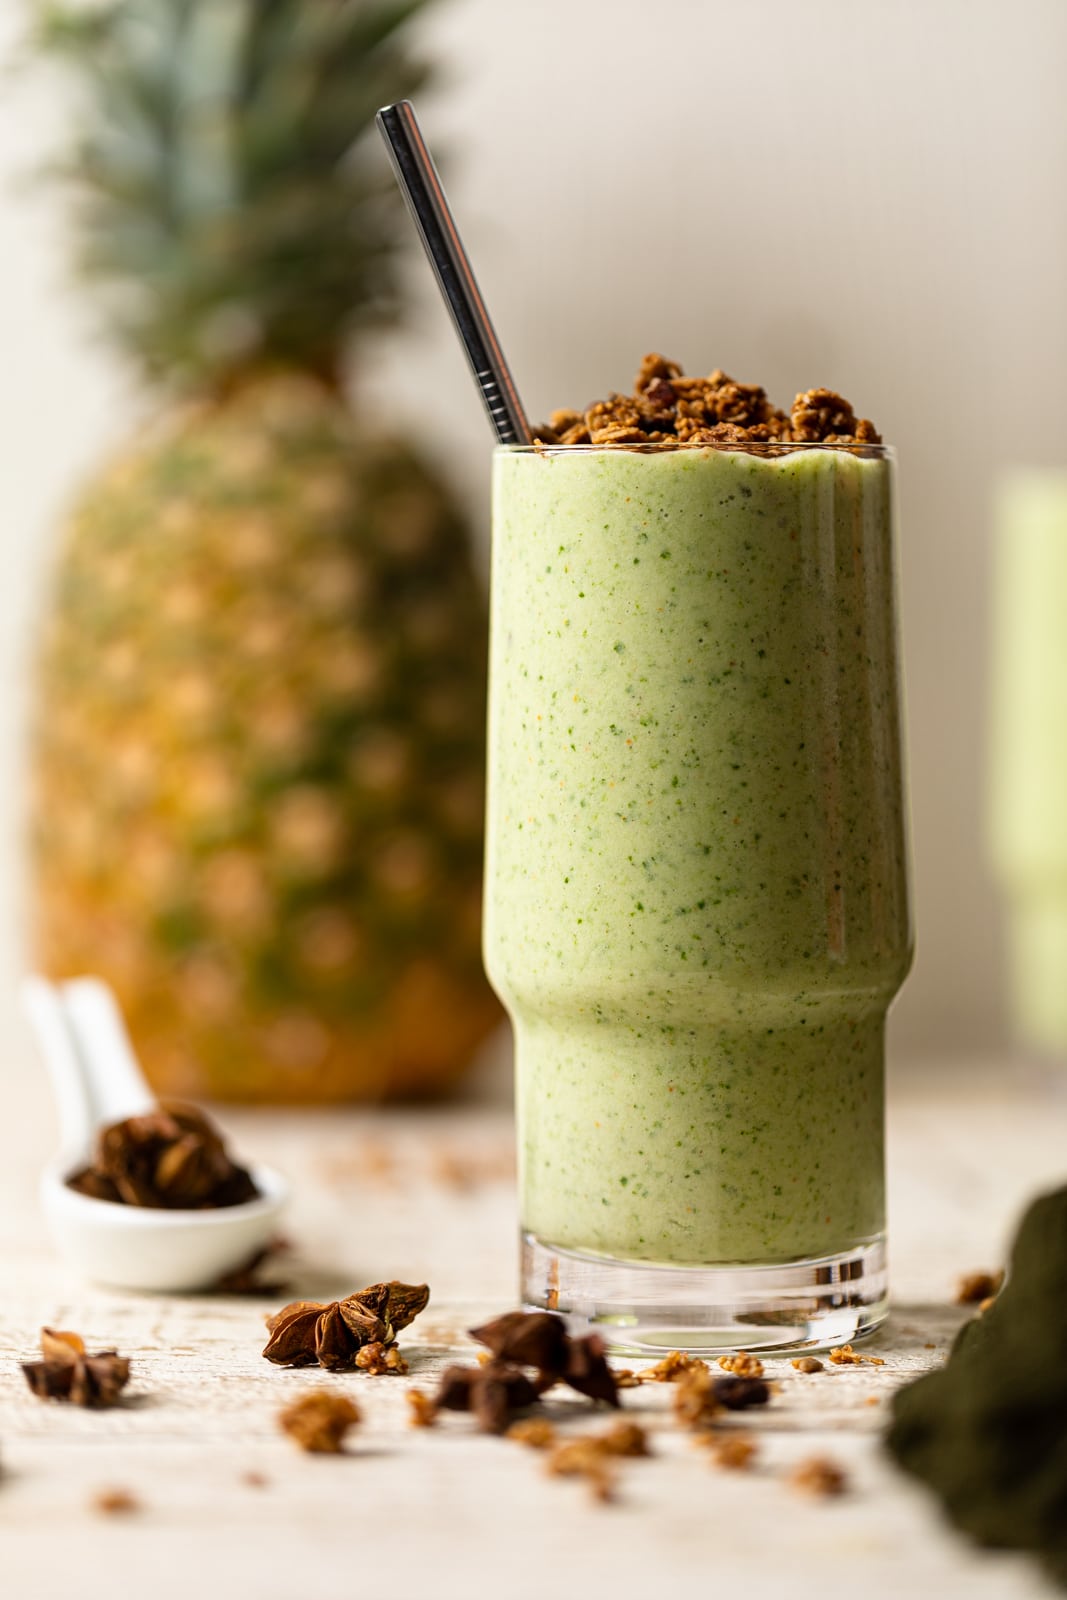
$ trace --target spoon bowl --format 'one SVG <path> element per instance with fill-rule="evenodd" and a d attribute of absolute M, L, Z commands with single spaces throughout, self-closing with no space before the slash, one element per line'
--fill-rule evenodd
<path fill-rule="evenodd" d="M 68 1179 L 88 1162 L 97 1130 L 107 1124 L 158 1109 L 143 1077 L 113 994 L 100 980 L 85 978 L 58 985 L 34 976 L 25 985 L 26 1006 L 48 1069 L 60 1116 L 61 1151 L 43 1170 L 39 1194 L 49 1230 L 59 1252 L 82 1276 L 112 1287 L 154 1292 L 209 1290 L 224 1276 L 244 1266 L 271 1242 L 289 1195 L 288 1182 L 273 1169 L 259 1164 L 249 1168 L 258 1196 L 236 1205 L 200 1211 L 136 1206 L 93 1198 L 69 1187 Z"/>
<path fill-rule="evenodd" d="M 259 1196 L 240 1205 L 211 1210 L 170 1210 L 126 1205 L 83 1195 L 66 1184 L 73 1168 L 60 1156 L 47 1164 L 40 1181 L 41 1203 L 53 1242 L 63 1257 L 85 1277 L 111 1287 L 172 1294 L 207 1289 L 266 1247 L 276 1234 L 278 1221 L 288 1199 L 288 1184 L 274 1169 L 259 1165 L 249 1168 Z"/>

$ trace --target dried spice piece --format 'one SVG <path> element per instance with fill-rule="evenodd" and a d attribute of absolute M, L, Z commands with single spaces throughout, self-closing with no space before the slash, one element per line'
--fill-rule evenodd
<path fill-rule="evenodd" d="M 581 411 L 567 410 L 553 412 L 550 422 L 533 428 L 533 441 L 546 445 L 699 446 L 754 448 L 778 443 L 877 444 L 880 437 L 868 419 L 857 419 L 850 403 L 828 389 L 813 389 L 796 396 L 790 416 L 773 406 L 762 386 L 740 383 L 719 369 L 704 377 L 684 377 L 678 364 L 654 353 L 643 358 L 631 396 L 614 393 Z"/>
<path fill-rule="evenodd" d="M 436 1424 L 438 1408 L 434 1400 L 422 1390 L 415 1388 L 408 1390 L 405 1398 L 409 1409 L 409 1425 L 418 1428 L 429 1428 Z"/>
<path fill-rule="evenodd" d="M 571 1340 L 562 1377 L 563 1381 L 578 1392 L 593 1400 L 602 1401 L 615 1408 L 620 1405 L 615 1377 L 606 1358 L 603 1340 L 595 1333 Z"/>
<path fill-rule="evenodd" d="M 434 1401 L 438 1409 L 472 1413 L 482 1431 L 499 1434 L 505 1432 L 517 1414 L 537 1402 L 541 1391 L 519 1367 L 491 1358 L 486 1364 L 475 1366 L 450 1365 L 442 1375 Z"/>
<path fill-rule="evenodd" d="M 55 1399 L 88 1408 L 103 1409 L 117 1404 L 122 1390 L 129 1381 L 131 1363 L 111 1349 L 91 1356 L 86 1352 L 84 1341 L 78 1334 L 44 1327 L 40 1334 L 42 1360 L 21 1365 L 30 1389 L 40 1398 Z"/>
<path fill-rule="evenodd" d="M 868 1364 L 881 1366 L 886 1364 L 883 1358 L 855 1352 L 851 1344 L 846 1344 L 840 1347 L 833 1348 L 829 1351 L 828 1358 L 832 1365 L 853 1365 Z"/>
<path fill-rule="evenodd" d="M 717 1465 L 727 1470 L 742 1471 L 749 1470 L 757 1451 L 756 1443 L 740 1434 L 722 1436 L 714 1436 L 710 1442 L 713 1458 Z"/>
<path fill-rule="evenodd" d="M 805 1356 L 791 1360 L 792 1367 L 803 1374 L 812 1374 L 824 1370 L 823 1363 L 817 1358 L 810 1356 Z"/>
<path fill-rule="evenodd" d="M 788 1478 L 791 1486 L 803 1492 L 819 1497 L 829 1497 L 843 1494 L 847 1487 L 847 1479 L 843 1470 L 828 1457 L 811 1457 L 798 1464 Z"/>
<path fill-rule="evenodd" d="M 720 1368 L 734 1375 L 745 1378 L 762 1378 L 764 1374 L 764 1368 L 762 1362 L 754 1356 L 746 1352 L 739 1352 L 733 1355 L 720 1358 L 718 1364 Z"/>
<path fill-rule="evenodd" d="M 557 1431 L 551 1422 L 541 1418 L 528 1418 L 511 1423 L 506 1432 L 506 1437 L 529 1448 L 537 1450 L 546 1450 L 555 1446 L 558 1438 Z"/>
<path fill-rule="evenodd" d="M 562 1318 L 550 1312 L 512 1312 L 470 1331 L 471 1337 L 486 1345 L 493 1356 L 512 1364 L 536 1369 L 541 1393 L 559 1380 L 587 1397 L 618 1407 L 618 1383 L 606 1357 L 604 1343 L 596 1333 L 578 1337 L 569 1336 Z"/>
<path fill-rule="evenodd" d="M 261 1354 L 275 1364 L 293 1366 L 320 1365 L 332 1371 L 349 1370 L 357 1364 L 357 1352 L 369 1345 L 392 1346 L 397 1332 L 410 1324 L 429 1302 L 429 1286 L 390 1282 L 369 1286 L 339 1301 L 327 1303 L 295 1301 L 267 1319 L 270 1337 Z"/>
<path fill-rule="evenodd" d="M 730 1410 L 743 1410 L 768 1404 L 771 1394 L 771 1388 L 764 1380 L 757 1378 L 732 1377 L 713 1380 L 713 1390 L 716 1398 L 723 1407 Z"/>
<path fill-rule="evenodd" d="M 994 1299 L 1002 1286 L 1004 1278 L 1003 1270 L 995 1272 L 974 1272 L 964 1275 L 958 1280 L 954 1303 L 961 1305 L 974 1304 L 981 1305 Z"/>
<path fill-rule="evenodd" d="M 91 1507 L 94 1511 L 106 1515 L 123 1515 L 139 1511 L 142 1507 L 140 1501 L 132 1491 L 122 1487 L 110 1487 L 97 1492 L 92 1498 Z"/>
<path fill-rule="evenodd" d="M 281 1428 L 304 1450 L 311 1453 L 341 1453 L 347 1433 L 362 1420 L 359 1408 L 348 1397 L 324 1391 L 320 1391 L 299 1397 L 277 1415 Z"/>
<path fill-rule="evenodd" d="M 192 1107 L 168 1103 L 151 1113 L 129 1118 L 100 1130 L 90 1166 L 68 1178 L 68 1186 L 89 1197 L 148 1208 L 183 1210 L 219 1209 L 240 1204 L 260 1197 L 249 1171 L 231 1160 L 219 1131 L 205 1114 Z"/>
<path fill-rule="evenodd" d="M 534 1367 L 543 1373 L 561 1375 L 566 1367 L 570 1340 L 562 1317 L 546 1312 L 518 1312 L 505 1314 L 469 1331 L 471 1337 L 488 1348 L 492 1355 L 512 1364 Z"/>

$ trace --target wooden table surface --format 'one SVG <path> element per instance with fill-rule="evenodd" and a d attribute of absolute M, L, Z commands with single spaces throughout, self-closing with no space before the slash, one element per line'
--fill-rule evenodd
<path fill-rule="evenodd" d="M 384 1277 L 431 1283 L 432 1304 L 403 1340 L 412 1369 L 409 1380 L 276 1369 L 261 1359 L 264 1312 L 278 1300 L 142 1297 L 85 1286 L 52 1256 L 35 1201 L 36 1171 L 54 1143 L 52 1114 L 27 1047 L 4 1075 L 0 1142 L 0 1593 L 4 1600 L 80 1600 L 349 1597 L 395 1599 L 688 1593 L 790 1600 L 856 1591 L 867 1600 L 1020 1600 L 1054 1593 L 1025 1559 L 976 1553 L 943 1528 L 928 1498 L 897 1475 L 879 1446 L 888 1396 L 901 1380 L 939 1361 L 964 1313 L 951 1303 L 959 1273 L 998 1264 L 1020 1206 L 1035 1189 L 1064 1180 L 1067 1086 L 998 1062 L 915 1067 L 891 1077 L 890 1152 L 894 1311 L 888 1328 L 867 1348 L 887 1363 L 799 1377 L 783 1358 L 766 1364 L 783 1385 L 770 1408 L 742 1419 L 758 1441 L 758 1470 L 731 1474 L 713 1466 L 673 1424 L 663 1385 L 624 1392 L 625 1405 L 652 1429 L 656 1459 L 626 1463 L 616 1504 L 597 1505 L 580 1482 L 547 1479 L 537 1454 L 473 1432 L 459 1416 L 428 1432 L 407 1427 L 406 1387 L 429 1386 L 444 1361 L 475 1353 L 462 1332 L 474 1319 L 514 1306 L 516 1233 L 510 1113 L 501 1092 L 435 1112 L 222 1113 L 237 1149 L 276 1163 L 292 1177 L 293 1295 L 328 1298 Z M 19 1372 L 43 1323 L 80 1330 L 92 1346 L 115 1346 L 134 1363 L 127 1404 L 99 1414 L 34 1399 Z M 343 1458 L 304 1456 L 279 1432 L 275 1416 L 284 1402 L 324 1384 L 357 1397 L 366 1420 Z M 851 1491 L 839 1500 L 807 1500 L 784 1481 L 791 1465 L 815 1453 L 832 1455 L 848 1472 Z M 131 1489 L 141 1509 L 106 1517 L 91 1502 L 108 1487 Z"/>

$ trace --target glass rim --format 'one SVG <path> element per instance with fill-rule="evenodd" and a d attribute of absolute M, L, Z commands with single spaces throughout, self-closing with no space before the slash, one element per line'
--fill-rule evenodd
<path fill-rule="evenodd" d="M 503 456 L 561 456 L 624 453 L 643 455 L 735 454 L 774 458 L 815 451 L 836 455 L 848 455 L 870 459 L 896 461 L 896 447 L 882 443 L 827 441 L 714 441 L 680 442 L 663 441 L 574 444 L 496 444 L 493 454 Z"/>

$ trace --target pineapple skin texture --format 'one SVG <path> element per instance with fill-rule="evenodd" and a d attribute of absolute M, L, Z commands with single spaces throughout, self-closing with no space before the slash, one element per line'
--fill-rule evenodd
<path fill-rule="evenodd" d="M 482 972 L 480 947 L 487 610 L 462 520 L 439 480 L 408 444 L 366 437 L 336 393 L 312 379 L 285 374 L 255 380 L 223 401 L 187 407 L 162 419 L 82 497 L 63 544 L 44 632 L 32 740 L 33 951 L 40 969 L 57 978 L 96 972 L 114 987 L 153 1087 L 175 1097 L 302 1103 L 417 1097 L 451 1086 L 502 1014 Z"/>

